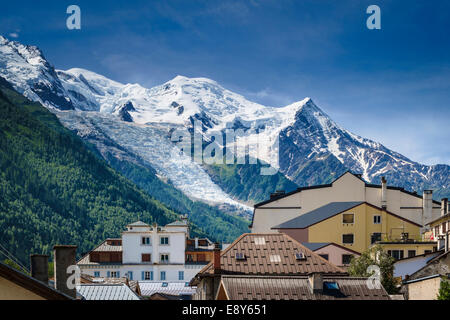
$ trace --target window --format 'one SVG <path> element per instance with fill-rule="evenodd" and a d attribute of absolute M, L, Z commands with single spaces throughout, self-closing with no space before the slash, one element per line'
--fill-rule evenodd
<path fill-rule="evenodd" d="M 113 278 L 118 278 L 119 276 L 119 272 L 117 271 L 111 271 L 110 273 L 110 277 Z"/>
<path fill-rule="evenodd" d="M 404 251 L 402 250 L 388 250 L 388 254 L 392 256 L 393 258 L 397 260 L 405 258 L 404 257 Z"/>
<path fill-rule="evenodd" d="M 153 271 L 143 271 L 142 274 L 142 280 L 153 280 Z"/>
<path fill-rule="evenodd" d="M 245 255 L 246 254 L 237 252 L 235 256 L 236 258 L 236 260 L 245 260 Z"/>
<path fill-rule="evenodd" d="M 424 254 L 429 254 L 433 251 L 429 250 L 426 250 L 425 249 Z"/>
<path fill-rule="evenodd" d="M 160 274 L 160 280 L 164 280 L 162 281 L 166 280 L 166 272 L 165 271 L 161 271 Z"/>
<path fill-rule="evenodd" d="M 160 257 L 160 262 L 163 263 L 169 263 L 169 255 L 167 254 L 161 254 Z"/>
<path fill-rule="evenodd" d="M 186 262 L 193 262 L 194 261 L 193 256 L 192 254 L 187 254 L 186 258 Z"/>
<path fill-rule="evenodd" d="M 151 254 L 141 254 L 141 261 L 144 262 L 151 262 Z"/>
<path fill-rule="evenodd" d="M 169 237 L 160 237 L 160 244 L 163 245 L 168 245 L 169 243 Z"/>
<path fill-rule="evenodd" d="M 374 215 L 373 218 L 373 223 L 376 224 L 381 224 L 381 215 Z"/>
<path fill-rule="evenodd" d="M 445 222 L 442 224 L 442 232 L 445 234 L 447 231 L 447 227 L 446 229 L 447 225 Z"/>
<path fill-rule="evenodd" d="M 353 224 L 354 222 L 354 214 L 343 214 L 343 223 L 346 224 Z"/>
<path fill-rule="evenodd" d="M 141 244 L 144 245 L 151 245 L 151 241 L 150 237 L 142 237 L 142 241 Z"/>
<path fill-rule="evenodd" d="M 342 240 L 343 244 L 353 244 L 354 242 L 354 235 L 352 234 L 345 234 L 342 236 Z"/>
<path fill-rule="evenodd" d="M 381 241 L 381 235 L 383 234 L 379 233 L 373 233 L 371 236 L 371 244 L 374 244 L 376 242 Z"/>
<path fill-rule="evenodd" d="M 99 271 L 95 271 L 94 273 L 94 277 L 98 277 L 96 278 L 100 277 L 100 272 Z"/>
<path fill-rule="evenodd" d="M 296 260 L 306 260 L 306 257 L 304 253 L 300 252 L 299 252 L 295 254 Z"/>
<path fill-rule="evenodd" d="M 129 280 L 133 280 L 133 272 L 132 271 L 128 271 L 127 275 Z"/>
<path fill-rule="evenodd" d="M 416 250 L 408 250 L 408 257 L 412 257 L 416 256 Z"/>
<path fill-rule="evenodd" d="M 353 255 L 349 254 L 343 254 L 342 257 L 342 265 L 346 265 L 350 264 L 351 261 L 353 257 Z"/>
<path fill-rule="evenodd" d="M 179 280 L 184 280 L 184 271 L 179 271 L 178 275 L 179 273 L 179 278 L 178 276 Z"/>
<path fill-rule="evenodd" d="M 327 254 L 320 254 L 318 255 L 326 260 L 329 260 L 329 255 Z"/>
<path fill-rule="evenodd" d="M 324 282 L 323 285 L 325 290 L 339 290 L 339 286 L 337 282 Z"/>
<path fill-rule="evenodd" d="M 168 287 L 168 282 L 163 282 L 162 285 L 162 287 Z"/>

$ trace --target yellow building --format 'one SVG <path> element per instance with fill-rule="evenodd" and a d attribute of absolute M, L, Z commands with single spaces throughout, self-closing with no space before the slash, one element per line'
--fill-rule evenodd
<path fill-rule="evenodd" d="M 392 244 L 397 245 L 391 250 L 409 250 L 415 243 L 414 247 L 415 255 L 420 254 L 436 245 L 435 243 L 421 243 L 420 225 L 412 221 L 366 202 L 333 202 L 271 228 L 287 234 L 300 242 L 332 242 L 361 253 L 376 243 L 386 243 L 387 249 Z"/>

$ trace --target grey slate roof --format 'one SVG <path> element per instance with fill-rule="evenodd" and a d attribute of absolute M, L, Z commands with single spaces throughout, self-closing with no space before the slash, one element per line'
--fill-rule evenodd
<path fill-rule="evenodd" d="M 137 222 L 132 223 L 127 226 L 149 226 L 149 225 L 141 221 L 137 221 Z"/>
<path fill-rule="evenodd" d="M 82 284 L 77 288 L 77 292 L 87 300 L 141 300 L 127 285 L 123 284 Z"/>
<path fill-rule="evenodd" d="M 348 210 L 359 205 L 363 204 L 364 202 L 361 201 L 357 202 L 332 202 L 328 204 L 311 211 L 300 216 L 283 223 L 276 226 L 272 227 L 272 229 L 288 229 L 305 228 L 319 222 L 329 218 L 335 215 Z"/>
<path fill-rule="evenodd" d="M 305 242 L 301 244 L 303 245 L 312 251 L 315 251 L 328 245 L 332 243 L 327 242 L 321 243 L 313 243 Z"/>
<path fill-rule="evenodd" d="M 196 291 L 196 286 L 192 287 L 188 285 L 188 282 L 166 282 L 144 281 L 139 281 L 139 285 L 141 292 L 142 296 L 148 297 L 156 293 L 168 294 L 177 296 L 182 295 L 193 295 Z"/>

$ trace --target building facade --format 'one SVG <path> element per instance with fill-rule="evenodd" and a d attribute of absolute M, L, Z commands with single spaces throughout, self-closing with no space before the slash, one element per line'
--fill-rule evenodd
<path fill-rule="evenodd" d="M 310 243 L 334 243 L 347 249 L 361 253 L 365 251 L 375 244 L 381 244 L 393 256 L 399 259 L 405 255 L 412 256 L 435 250 L 436 242 L 421 241 L 421 226 L 415 222 L 394 214 L 384 209 L 365 202 L 333 202 L 273 227 L 272 229 L 289 235 L 298 241 Z"/>
<path fill-rule="evenodd" d="M 422 195 L 407 191 L 402 188 L 387 185 L 387 181 L 383 179 L 380 185 L 366 183 L 360 176 L 347 172 L 329 184 L 299 188 L 293 192 L 272 194 L 270 199 L 255 205 L 253 219 L 251 226 L 251 232 L 255 233 L 270 232 L 276 232 L 273 227 L 321 207 L 332 202 L 366 202 L 377 207 L 384 208 L 395 215 L 413 222 L 422 226 L 440 216 L 440 203 L 432 200 L 432 190 L 425 190 Z"/>
<path fill-rule="evenodd" d="M 428 225 L 430 228 L 432 239 L 438 242 L 438 249 L 441 250 L 448 251 L 450 246 L 450 216 L 449 212 L 448 199 L 444 198 L 441 202 L 441 215 L 436 219 L 430 222 Z"/>
<path fill-rule="evenodd" d="M 181 282 L 189 282 L 201 268 L 205 266 L 210 260 L 214 244 L 207 239 L 189 239 L 189 228 L 186 218 L 163 226 L 159 226 L 155 224 L 151 226 L 139 221 L 128 225 L 121 238 L 113 239 L 107 239 L 97 247 L 82 258 L 77 264 L 80 268 L 82 273 L 95 277 L 126 277 L 131 280 L 146 281 Z M 192 253 L 203 252 L 202 259 L 192 258 Z"/>

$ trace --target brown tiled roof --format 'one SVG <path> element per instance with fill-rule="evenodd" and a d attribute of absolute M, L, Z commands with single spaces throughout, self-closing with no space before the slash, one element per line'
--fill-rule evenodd
<path fill-rule="evenodd" d="M 281 233 L 259 234 L 252 234 L 248 233 L 242 235 L 221 253 L 220 261 L 222 274 L 263 275 L 304 275 L 315 272 L 338 275 L 348 275 L 344 270 L 335 266 L 298 242 L 289 236 Z M 212 261 L 200 271 L 197 276 L 205 275 L 214 273 Z M 296 253 L 302 253 L 306 256 L 306 260 L 296 260 Z M 240 260 L 236 259 L 236 253 L 241 253 L 245 255 L 245 260 Z"/>
<path fill-rule="evenodd" d="M 113 264 L 111 265 L 122 264 L 118 262 L 102 262 L 102 263 L 90 261 L 90 253 L 93 252 L 122 252 L 122 246 L 120 245 L 109 245 L 107 242 L 110 240 L 122 240 L 119 238 L 110 238 L 105 240 L 96 247 L 96 248 L 89 252 L 78 261 L 77 264 L 82 265 L 98 265 Z"/>
<path fill-rule="evenodd" d="M 286 277 L 260 276 L 234 276 L 224 275 L 221 279 L 221 284 L 230 300 L 328 300 L 389 300 L 389 296 L 382 286 L 380 285 L 379 289 L 369 289 L 366 278 L 338 277 L 324 277 L 323 282 L 336 282 L 339 288 L 338 290 L 329 290 L 325 289 L 320 293 L 313 293 L 307 277 L 298 277 L 294 276 Z"/>

